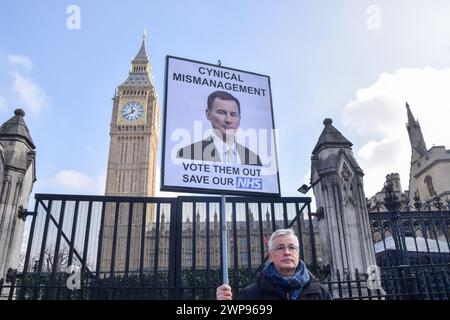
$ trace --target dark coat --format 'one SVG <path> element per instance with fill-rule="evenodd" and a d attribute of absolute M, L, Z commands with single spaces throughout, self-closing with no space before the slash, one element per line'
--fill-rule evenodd
<path fill-rule="evenodd" d="M 187 159 L 194 160 L 198 160 L 220 162 L 222 161 L 219 154 L 216 150 L 215 145 L 211 137 L 206 139 L 187 146 L 180 149 L 177 153 L 177 157 Z M 237 152 L 242 163 L 246 165 L 251 165 L 262 166 L 259 156 L 247 148 L 239 144 L 236 145 Z"/>
<path fill-rule="evenodd" d="M 264 278 L 260 276 L 255 283 L 252 284 L 241 290 L 238 295 L 237 300 L 288 300 L 287 294 L 283 295 L 268 281 Z M 318 279 L 311 275 L 311 279 L 305 287 L 304 287 L 297 300 L 331 300 L 332 296 L 331 295 L 325 286 L 321 285 Z"/>

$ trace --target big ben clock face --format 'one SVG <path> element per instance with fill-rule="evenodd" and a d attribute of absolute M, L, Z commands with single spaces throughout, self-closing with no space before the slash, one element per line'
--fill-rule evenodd
<path fill-rule="evenodd" d="M 138 102 L 136 101 L 130 101 L 122 106 L 121 110 L 121 114 L 122 118 L 128 121 L 135 122 L 133 121 L 138 121 L 142 119 L 144 115 L 144 106 Z"/>

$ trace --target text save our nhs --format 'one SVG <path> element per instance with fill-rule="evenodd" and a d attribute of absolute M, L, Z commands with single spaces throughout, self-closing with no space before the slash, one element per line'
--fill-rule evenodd
<path fill-rule="evenodd" d="M 236 188 L 243 189 L 261 190 L 262 188 L 262 179 L 260 178 L 240 177 L 236 177 Z"/>

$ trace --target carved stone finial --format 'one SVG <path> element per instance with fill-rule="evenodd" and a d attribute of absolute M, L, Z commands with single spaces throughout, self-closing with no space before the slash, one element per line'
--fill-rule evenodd
<path fill-rule="evenodd" d="M 17 108 L 14 112 L 15 115 L 22 116 L 22 117 L 25 116 L 25 113 L 23 109 L 18 108 L 18 110 Z"/>

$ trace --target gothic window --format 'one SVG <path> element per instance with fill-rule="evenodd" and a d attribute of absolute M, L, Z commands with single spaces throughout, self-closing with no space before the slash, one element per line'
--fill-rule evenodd
<path fill-rule="evenodd" d="M 139 141 L 139 139 L 137 143 L 136 141 L 136 162 L 138 162 L 142 159 L 140 159 Z"/>
<path fill-rule="evenodd" d="M 125 172 L 121 172 L 122 177 L 121 178 L 121 192 L 125 192 L 125 188 L 126 180 Z"/>
<path fill-rule="evenodd" d="M 186 250 L 184 256 L 184 266 L 192 266 L 192 251 L 190 250 Z"/>
<path fill-rule="evenodd" d="M 248 257 L 247 252 L 240 252 L 240 265 L 248 265 Z"/>
<path fill-rule="evenodd" d="M 120 161 L 121 163 L 125 161 L 123 161 L 124 153 L 124 142 L 121 143 L 121 148 Z"/>
<path fill-rule="evenodd" d="M 349 204 L 349 203 L 353 205 L 354 203 L 354 198 L 353 193 L 354 193 L 352 180 L 353 176 L 346 163 L 344 161 L 341 172 L 342 186 L 343 196 L 345 205 Z"/>
<path fill-rule="evenodd" d="M 131 175 L 130 179 L 131 177 L 130 186 L 130 193 L 134 192 L 133 191 L 134 177 L 134 176 L 132 173 Z"/>
<path fill-rule="evenodd" d="M 428 191 L 430 197 L 434 197 L 436 194 L 436 193 L 433 186 L 432 177 L 428 175 L 427 175 L 424 180 L 425 185 L 426 184 Z"/>
<path fill-rule="evenodd" d="M 118 189 L 117 192 L 118 192 L 122 191 L 120 189 L 122 181 L 122 175 L 120 171 L 118 173 L 118 181 L 117 185 Z"/>

